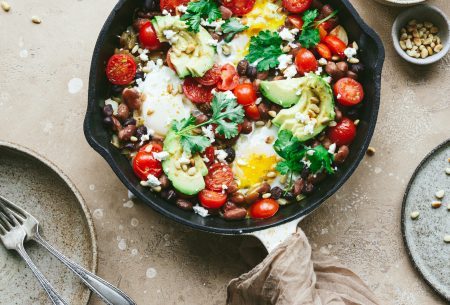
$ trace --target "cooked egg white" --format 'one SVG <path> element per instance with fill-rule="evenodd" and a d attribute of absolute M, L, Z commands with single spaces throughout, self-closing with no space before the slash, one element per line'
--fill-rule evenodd
<path fill-rule="evenodd" d="M 156 62 L 150 61 L 147 65 L 147 69 L 151 71 L 147 73 L 144 81 L 140 80 L 137 81 L 138 89 L 145 94 L 145 100 L 141 108 L 141 116 L 144 120 L 144 124 L 148 129 L 152 129 L 156 133 L 163 136 L 167 134 L 173 120 L 179 120 L 188 117 L 194 106 L 183 94 L 179 88 L 181 89 L 182 81 L 173 70 L 166 66 L 162 65 L 162 60 Z"/>
<path fill-rule="evenodd" d="M 277 136 L 277 128 L 273 126 L 269 128 L 264 126 L 264 127 L 254 129 L 252 133 L 248 135 L 241 134 L 235 146 L 236 157 L 232 165 L 233 172 L 238 181 L 238 184 L 241 189 L 245 189 L 261 182 L 266 181 L 273 186 L 279 185 L 278 177 L 279 173 L 275 171 L 275 167 L 279 159 L 279 158 L 273 148 L 273 141 Z M 277 175 L 275 177 L 267 178 L 268 172 L 273 172 Z"/>

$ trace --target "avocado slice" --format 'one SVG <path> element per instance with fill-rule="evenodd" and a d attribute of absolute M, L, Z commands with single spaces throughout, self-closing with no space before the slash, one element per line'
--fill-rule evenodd
<path fill-rule="evenodd" d="M 161 42 L 171 42 L 172 47 L 169 51 L 170 60 L 174 67 L 179 77 L 183 78 L 190 75 L 194 77 L 201 77 L 213 66 L 215 50 L 210 44 L 213 39 L 209 32 L 200 25 L 199 32 L 195 33 L 187 30 L 187 26 L 185 22 L 174 16 L 166 15 L 168 16 L 156 16 L 152 21 L 156 33 L 158 38 Z M 171 35 L 166 35 L 168 33 Z"/>
<path fill-rule="evenodd" d="M 297 80 L 291 79 L 277 81 L 277 86 L 281 91 L 285 87 L 289 89 L 286 92 L 288 102 L 294 99 L 294 95 L 297 95 L 298 102 L 290 108 L 282 109 L 272 121 L 274 125 L 278 126 L 282 130 L 290 130 L 301 142 L 306 141 L 314 137 L 324 130 L 335 117 L 334 104 L 334 99 L 331 87 L 323 78 L 313 73 L 311 73 Z M 292 82 L 297 82 L 299 86 L 294 94 L 292 88 Z M 297 93 L 300 93 L 299 98 Z"/>
<path fill-rule="evenodd" d="M 262 81 L 260 84 L 260 91 L 262 94 L 264 96 L 272 102 L 286 108 L 291 106 L 299 101 L 300 95 L 296 93 L 298 93 L 301 84 L 305 82 L 302 78 L 290 78 L 292 79 L 269 81 Z"/>
<path fill-rule="evenodd" d="M 167 135 L 164 141 L 164 151 L 169 152 L 169 157 L 161 163 L 165 173 L 175 188 L 180 192 L 187 195 L 194 195 L 205 188 L 205 184 L 203 176 L 207 176 L 208 170 L 203 160 L 198 154 L 193 157 L 195 161 L 195 167 L 197 170 L 195 174 L 191 176 L 186 172 L 181 169 L 177 169 L 175 165 L 177 160 L 182 156 L 183 150 L 181 145 L 180 138 L 174 131 L 170 130 Z"/>

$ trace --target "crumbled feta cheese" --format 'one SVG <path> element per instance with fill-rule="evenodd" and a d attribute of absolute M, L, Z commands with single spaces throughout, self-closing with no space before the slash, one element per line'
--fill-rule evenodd
<path fill-rule="evenodd" d="M 208 159 L 205 155 L 202 159 L 205 163 L 208 163 L 212 160 L 209 160 L 209 157 Z"/>
<path fill-rule="evenodd" d="M 341 94 L 337 94 L 336 98 L 339 99 L 342 97 Z"/>
<path fill-rule="evenodd" d="M 332 79 L 331 76 L 325 76 L 327 77 L 323 77 L 323 78 L 326 82 L 331 83 Z"/>
<path fill-rule="evenodd" d="M 225 193 L 228 188 L 229 187 L 225 184 L 222 184 L 221 188 L 222 186 L 222 193 Z"/>
<path fill-rule="evenodd" d="M 208 41 L 208 45 L 213 46 L 217 46 L 218 44 L 218 40 L 216 39 L 211 39 Z"/>
<path fill-rule="evenodd" d="M 305 164 L 305 166 L 309 168 L 311 165 L 311 161 L 307 160 L 308 159 L 304 159 L 300 161 L 304 164 Z"/>
<path fill-rule="evenodd" d="M 255 100 L 255 104 L 258 105 L 261 103 L 262 99 L 263 98 L 259 97 Z"/>
<path fill-rule="evenodd" d="M 207 217 L 209 215 L 208 210 L 199 205 L 197 205 L 193 207 L 193 211 L 197 214 L 203 217 Z"/>
<path fill-rule="evenodd" d="M 242 159 L 238 159 L 237 162 L 238 165 L 243 166 L 247 165 L 247 162 Z"/>
<path fill-rule="evenodd" d="M 105 99 L 105 105 L 111 105 L 111 106 L 113 110 L 113 114 L 116 115 L 118 114 L 118 103 L 115 101 L 111 99 L 107 99 L 106 101 Z"/>
<path fill-rule="evenodd" d="M 221 27 L 222 25 L 225 21 L 221 19 L 216 20 L 216 21 L 211 22 L 207 21 L 209 20 L 201 19 L 201 25 L 205 27 L 210 27 L 215 28 L 216 33 L 217 32 L 221 31 Z"/>
<path fill-rule="evenodd" d="M 286 41 L 293 42 L 295 39 L 296 34 L 300 31 L 298 29 L 294 29 L 290 30 L 286 27 L 279 32 L 279 35 L 281 39 Z"/>
<path fill-rule="evenodd" d="M 236 99 L 236 97 L 233 93 L 232 91 L 228 90 L 224 92 L 223 92 L 226 96 L 227 99 Z"/>
<path fill-rule="evenodd" d="M 279 64 L 278 67 L 279 70 L 283 70 L 287 68 L 288 66 L 288 65 L 292 64 L 292 60 L 293 56 L 288 54 L 283 54 L 278 57 Z"/>
<path fill-rule="evenodd" d="M 313 119 L 311 120 L 305 125 L 304 130 L 305 133 L 313 134 L 314 132 L 314 127 L 316 123 L 316 119 Z"/>
<path fill-rule="evenodd" d="M 314 154 L 315 152 L 316 151 L 311 149 L 306 152 L 309 156 L 315 155 Z"/>
<path fill-rule="evenodd" d="M 355 55 L 357 54 L 357 50 L 353 48 L 349 47 L 344 50 L 344 53 L 347 58 L 351 58 Z"/>
<path fill-rule="evenodd" d="M 318 61 L 319 65 L 327 65 L 328 61 L 324 58 L 320 58 Z"/>
<path fill-rule="evenodd" d="M 283 72 L 283 75 L 287 78 L 289 79 L 293 77 L 297 74 L 297 69 L 295 65 L 290 65 L 290 66 L 286 68 Z"/>
<path fill-rule="evenodd" d="M 323 70 L 322 67 L 318 67 L 316 71 L 315 70 L 315 74 L 320 76 Z"/>
<path fill-rule="evenodd" d="M 177 43 L 175 42 L 179 40 L 178 39 L 177 32 L 176 32 L 172 30 L 164 30 L 163 33 L 165 37 L 170 43 L 170 44 Z"/>
<path fill-rule="evenodd" d="M 206 127 L 201 127 L 203 134 L 209 139 L 211 143 L 215 142 L 215 137 L 214 132 L 211 124 Z"/>
<path fill-rule="evenodd" d="M 190 159 L 182 155 L 178 160 L 178 161 L 181 165 L 186 164 L 190 164 Z"/>
<path fill-rule="evenodd" d="M 156 187 L 160 185 L 161 185 L 161 183 L 158 178 L 151 174 L 149 174 L 146 181 L 141 181 L 141 185 L 144 186 L 152 187 Z"/>
<path fill-rule="evenodd" d="M 228 155 L 224 150 L 215 150 L 215 154 L 217 159 L 222 162 L 226 162 L 225 159 Z"/>
<path fill-rule="evenodd" d="M 153 152 L 153 156 L 156 160 L 161 161 L 165 160 L 169 157 L 169 153 L 165 151 L 160 151 L 162 152 Z"/>
<path fill-rule="evenodd" d="M 336 143 L 332 143 L 329 147 L 328 151 L 329 153 L 334 154 L 336 150 Z"/>
<path fill-rule="evenodd" d="M 162 11 L 163 16 L 164 15 L 170 15 L 170 12 L 168 10 L 164 9 Z"/>
<path fill-rule="evenodd" d="M 156 63 L 156 65 L 160 67 L 163 66 L 163 60 L 160 58 L 158 58 L 155 63 Z"/>
<path fill-rule="evenodd" d="M 302 113 L 298 112 L 296 113 L 295 114 L 295 119 L 300 122 L 303 123 L 305 123 L 308 119 L 309 117 L 306 115 Z"/>
<path fill-rule="evenodd" d="M 301 95 L 302 93 L 302 89 L 300 88 L 294 93 L 297 95 Z"/>
<path fill-rule="evenodd" d="M 181 13 L 185 13 L 187 10 L 187 6 L 183 5 L 180 5 L 176 7 L 179 12 Z"/>
<path fill-rule="evenodd" d="M 146 49 L 144 49 L 142 53 L 139 56 L 140 60 L 144 61 L 148 61 L 149 59 L 148 55 L 147 54 L 149 51 Z"/>

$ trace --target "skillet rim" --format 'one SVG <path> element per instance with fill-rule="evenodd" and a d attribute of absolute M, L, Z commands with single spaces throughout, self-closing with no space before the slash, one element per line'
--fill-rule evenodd
<path fill-rule="evenodd" d="M 95 97 L 96 87 L 96 69 L 99 59 L 99 54 L 102 48 L 110 27 L 116 14 L 128 0 L 119 0 L 104 23 L 100 32 L 94 48 L 90 69 L 88 92 L 88 100 L 86 113 L 83 126 L 85 137 L 90 146 L 104 158 L 111 168 L 127 189 L 131 191 L 134 195 L 159 213 L 177 222 L 195 229 L 203 231 L 222 234 L 235 235 L 268 229 L 294 220 L 307 215 L 315 210 L 331 196 L 338 191 L 354 172 L 359 165 L 366 152 L 372 138 L 376 124 L 380 105 L 381 89 L 381 77 L 382 69 L 385 57 L 385 52 L 383 44 L 377 33 L 365 23 L 356 10 L 348 0 L 338 0 L 343 4 L 355 21 L 361 28 L 363 32 L 373 40 L 377 48 L 376 50 L 377 54 L 374 67 L 375 81 L 374 85 L 375 89 L 375 93 L 373 101 L 373 106 L 374 110 L 369 117 L 367 133 L 361 145 L 357 150 L 354 161 L 345 173 L 339 178 L 337 182 L 322 195 L 321 198 L 309 206 L 302 208 L 296 213 L 289 215 L 284 218 L 269 224 L 255 224 L 239 228 L 220 228 L 192 222 L 183 217 L 172 213 L 153 201 L 143 193 L 136 188 L 133 183 L 129 182 L 114 160 L 108 149 L 97 142 L 91 131 L 90 119 L 96 106 L 97 106 Z"/>

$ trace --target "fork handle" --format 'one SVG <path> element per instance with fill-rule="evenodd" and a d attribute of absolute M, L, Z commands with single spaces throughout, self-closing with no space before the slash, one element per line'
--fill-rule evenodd
<path fill-rule="evenodd" d="M 34 236 L 34 240 L 40 244 L 64 264 L 73 272 L 95 293 L 108 305 L 136 305 L 134 301 L 123 292 L 116 287 L 102 279 L 66 257 L 46 241 L 38 233 Z"/>
<path fill-rule="evenodd" d="M 54 305 L 68 305 L 58 294 L 56 291 L 41 272 L 33 262 L 29 256 L 28 255 L 23 246 L 24 245 L 19 245 L 17 249 L 16 250 L 18 253 L 23 259 L 27 264 L 34 274 L 44 289 L 47 293 L 50 299 Z"/>

